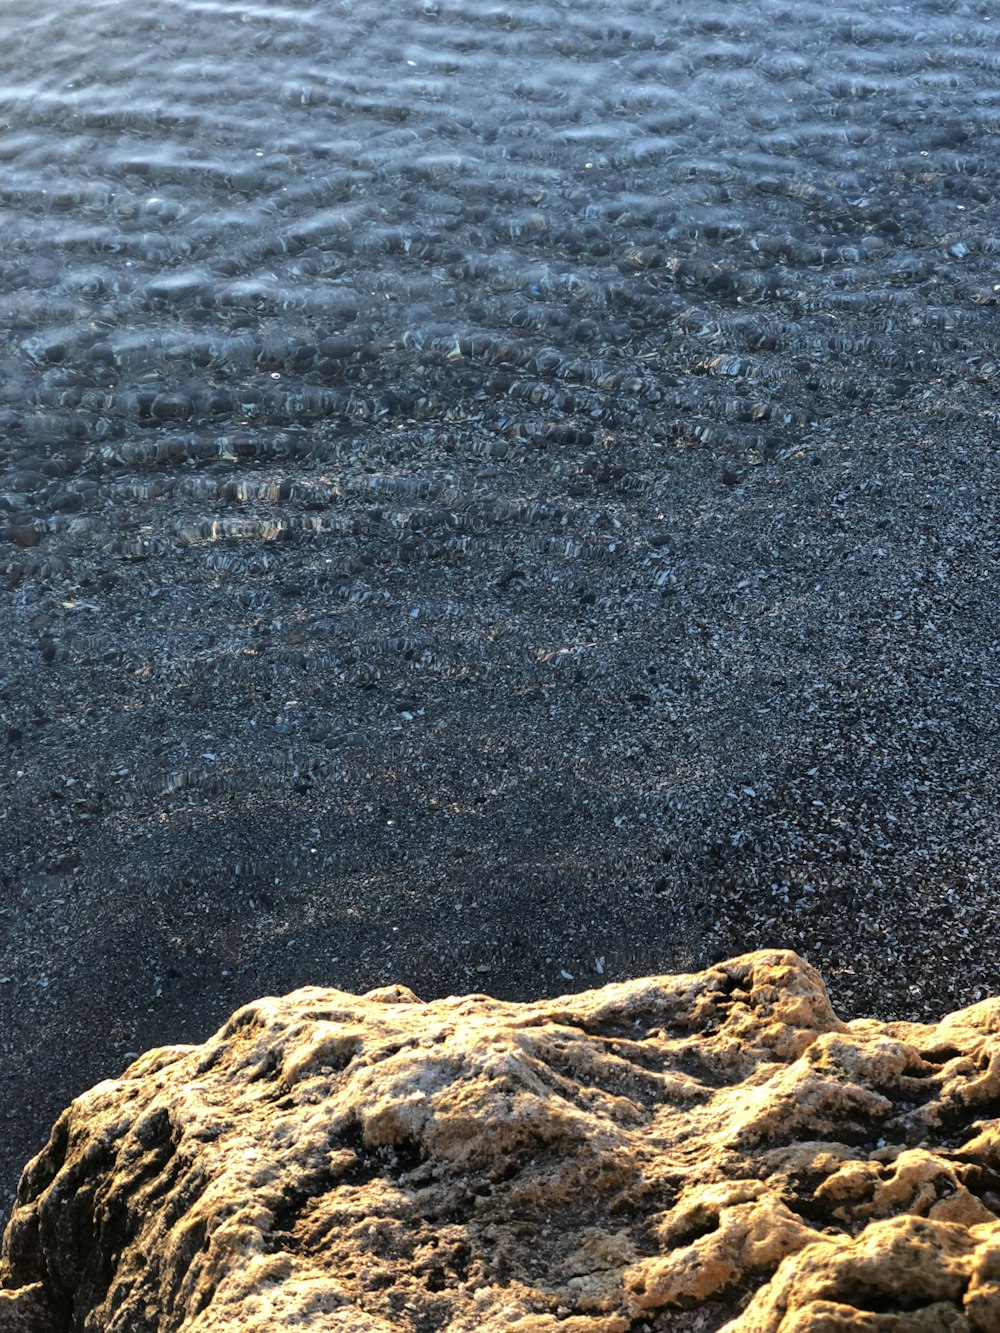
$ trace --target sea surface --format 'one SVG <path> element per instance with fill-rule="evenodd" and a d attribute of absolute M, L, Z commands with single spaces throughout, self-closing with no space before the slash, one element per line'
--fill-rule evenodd
<path fill-rule="evenodd" d="M 193 543 L 217 534 L 206 511 L 226 500 L 231 460 L 334 459 L 371 431 L 396 431 L 394 461 L 441 462 L 444 443 L 503 459 L 514 449 L 637 429 L 655 443 L 728 444 L 738 456 L 772 455 L 845 408 L 913 392 L 946 361 L 952 374 L 992 374 L 1000 228 L 996 204 L 1000 159 L 1000 26 L 988 4 L 949 0 L 723 4 L 412 0 L 395 3 L 194 3 L 190 0 L 7 0 L 0 18 L 0 503 L 12 529 L 70 530 L 78 544 Z M 182 485 L 191 499 L 191 522 L 146 534 L 119 531 L 99 492 L 111 477 L 136 499 Z M 380 497 L 420 484 L 386 475 Z"/>

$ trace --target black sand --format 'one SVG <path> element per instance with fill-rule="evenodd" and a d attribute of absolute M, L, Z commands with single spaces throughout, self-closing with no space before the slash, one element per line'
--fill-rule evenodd
<path fill-rule="evenodd" d="M 314 982 L 356 991 L 399 980 L 426 997 L 470 989 L 519 998 L 689 967 L 764 944 L 796 947 L 824 972 L 842 1014 L 935 1015 L 1000 989 L 996 958 L 998 617 L 996 252 L 998 164 L 990 99 L 997 44 L 970 6 L 913 4 L 910 29 L 875 2 L 842 10 L 726 5 L 709 26 L 670 3 L 607 22 L 596 4 L 572 12 L 406 9 L 391 32 L 373 9 L 252 12 L 250 23 L 148 3 L 127 29 L 81 5 L 15 25 L 0 96 L 5 161 L 0 502 L 0 1069 L 0 1189 L 8 1191 L 65 1101 L 151 1044 L 200 1040 L 244 1000 Z M 192 83 L 191 62 L 225 49 L 224 74 Z"/>

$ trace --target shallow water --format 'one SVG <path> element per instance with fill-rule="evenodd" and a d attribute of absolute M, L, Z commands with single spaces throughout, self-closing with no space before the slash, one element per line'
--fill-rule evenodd
<path fill-rule="evenodd" d="M 335 460 L 372 430 L 399 429 L 397 465 L 415 448 L 425 466 L 443 462 L 442 444 L 503 458 L 520 440 L 558 447 L 638 429 L 648 441 L 726 445 L 738 459 L 770 456 L 838 412 L 921 390 L 946 362 L 952 375 L 993 373 L 1000 225 L 997 211 L 1000 39 L 987 5 L 968 3 L 755 4 L 573 3 L 244 4 L 91 0 L 43 5 L 12 0 L 0 20 L 0 235 L 0 405 L 5 442 L 0 494 L 10 530 L 72 528 L 79 546 L 128 542 L 101 501 L 112 478 L 136 498 L 193 477 L 191 522 L 145 539 L 168 545 L 208 539 L 206 508 L 225 503 L 234 462 Z"/>

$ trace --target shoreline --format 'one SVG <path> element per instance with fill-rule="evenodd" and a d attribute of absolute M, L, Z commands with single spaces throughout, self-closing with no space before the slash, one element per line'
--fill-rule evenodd
<path fill-rule="evenodd" d="M 205 1039 L 240 1003 L 314 983 L 358 992 L 396 981 L 426 998 L 475 990 L 517 999 L 695 967 L 759 947 L 793 947 L 822 970 L 841 1016 L 930 1018 L 1000 990 L 989 889 L 999 862 L 995 749 L 998 481 L 987 394 L 976 403 L 965 385 L 961 408 L 943 398 L 808 434 L 801 449 L 721 479 L 728 460 L 709 449 L 664 451 L 632 441 L 627 484 L 589 483 L 586 497 L 556 492 L 552 472 L 452 459 L 456 492 L 506 489 L 528 514 L 533 496 L 546 500 L 544 543 L 530 519 L 508 521 L 497 542 L 462 558 L 401 560 L 381 529 L 266 547 L 231 539 L 136 561 L 98 550 L 54 578 L 22 577 L 0 611 L 4 653 L 2 711 L 10 777 L 1 853 L 0 962 L 9 1099 L 0 1175 L 5 1193 L 65 1102 L 148 1046 Z M 558 546 L 559 512 L 577 516 L 587 506 L 603 515 L 600 544 Z M 354 481 L 341 472 L 339 518 L 368 514 L 367 460 Z M 343 582 L 322 581 L 333 557 Z M 120 518 L 144 521 L 152 504 Z M 9 560 L 39 558 L 6 546 Z"/>

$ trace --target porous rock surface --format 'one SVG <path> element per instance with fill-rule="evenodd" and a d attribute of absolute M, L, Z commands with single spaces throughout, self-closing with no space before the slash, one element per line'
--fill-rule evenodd
<path fill-rule="evenodd" d="M 930 1025 L 837 1019 L 818 973 L 792 952 L 750 953 L 699 973 L 633 980 L 586 993 L 519 1005 L 475 995 L 423 1003 L 399 986 L 361 996 L 314 987 L 247 1005 L 204 1045 L 156 1049 L 72 1103 L 23 1175 L 0 1269 L 1 1333 L 330 1330 L 340 1333 L 475 1333 L 629 1333 L 665 1329 L 725 1329 L 732 1333 L 997 1331 L 1000 1313 L 1000 1000 L 987 1000 Z"/>

